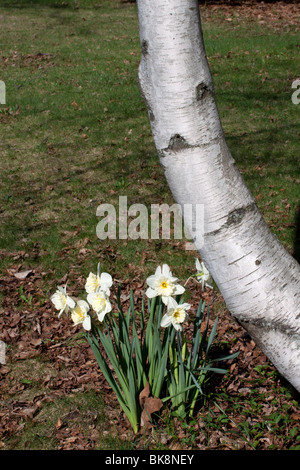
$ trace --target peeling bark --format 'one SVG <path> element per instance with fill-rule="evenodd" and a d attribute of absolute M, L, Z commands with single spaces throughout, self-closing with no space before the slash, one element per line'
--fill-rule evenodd
<path fill-rule="evenodd" d="M 213 83 L 204 48 L 198 4 L 197 0 L 137 0 L 142 54 L 139 70 L 139 80 L 142 93 L 148 107 L 152 131 L 158 154 L 175 201 L 182 206 L 186 204 L 203 204 L 205 209 L 204 245 L 199 246 L 200 234 L 195 236 L 195 245 L 218 286 L 231 314 L 251 335 L 258 345 L 279 371 L 299 392 L 300 389 L 300 266 L 284 248 L 266 224 L 253 198 L 245 184 L 226 143 L 214 97 Z M 185 222 L 187 228 L 191 229 L 193 221 L 186 215 Z"/>

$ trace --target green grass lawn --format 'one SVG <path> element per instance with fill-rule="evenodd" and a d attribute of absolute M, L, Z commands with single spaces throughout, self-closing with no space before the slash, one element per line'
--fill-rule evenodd
<path fill-rule="evenodd" d="M 102 203 L 112 203 L 117 209 L 120 196 L 127 196 L 129 205 L 139 203 L 149 206 L 154 203 L 173 204 L 173 200 L 157 157 L 150 129 L 147 111 L 140 95 L 137 79 L 140 51 L 136 5 L 121 3 L 116 0 L 25 1 L 19 0 L 0 0 L 0 79 L 6 83 L 6 105 L 0 105 L 0 137 L 1 205 L 0 248 L 1 271 L 21 261 L 22 269 L 40 268 L 46 273 L 44 291 L 40 300 L 48 298 L 55 288 L 58 280 L 68 273 L 70 282 L 79 275 L 86 277 L 99 263 L 117 279 L 146 278 L 161 261 L 170 264 L 181 278 L 187 278 L 194 265 L 194 252 L 184 250 L 185 240 L 99 240 L 96 235 L 97 218 L 96 209 Z M 289 252 L 295 252 L 296 212 L 299 205 L 299 141 L 299 107 L 292 103 L 292 81 L 299 77 L 299 33 L 293 25 L 280 30 L 243 19 L 227 22 L 216 14 L 203 21 L 204 39 L 215 86 L 216 98 L 228 145 L 268 224 Z M 64 403 L 66 414 L 70 404 Z"/>
<path fill-rule="evenodd" d="M 140 56 L 136 7 L 116 1 L 92 2 L 67 2 L 70 7 L 59 8 L 64 2 L 17 2 L 1 3 L 1 79 L 6 83 L 7 105 L 1 105 L 1 248 L 6 250 L 5 267 L 11 262 L 9 252 L 25 250 L 27 266 L 38 265 L 55 268 L 57 278 L 68 272 L 70 264 L 79 265 L 87 273 L 99 257 L 116 274 L 124 276 L 134 256 L 137 264 L 148 259 L 152 264 L 164 260 L 175 266 L 190 265 L 190 253 L 186 253 L 182 245 L 157 241 L 100 241 L 96 235 L 96 209 L 99 204 L 111 203 L 118 207 L 119 196 L 127 195 L 129 206 L 136 201 L 150 207 L 151 203 L 173 202 L 156 155 L 145 106 L 140 96 L 137 80 L 137 72 Z M 203 24 L 207 53 L 213 74 L 219 111 L 229 146 L 246 181 L 268 223 L 288 250 L 292 252 L 295 234 L 295 214 L 298 202 L 299 182 L 299 109 L 291 102 L 291 83 L 297 76 L 298 35 L 291 30 L 280 33 L 257 25 L 233 24 L 225 28 L 224 23 L 215 21 Z M 84 260 L 78 253 L 78 245 L 87 239 L 86 249 L 92 250 Z M 113 264 L 105 255 L 108 244 L 115 253 Z"/>
<path fill-rule="evenodd" d="M 297 58 L 298 36 L 288 29 L 277 32 L 267 27 L 252 25 L 250 30 L 245 24 L 225 33 L 220 27 L 210 28 L 206 26 L 207 48 L 216 89 L 216 97 L 224 129 L 228 144 L 240 170 L 252 194 L 256 197 L 257 203 L 270 227 L 276 234 L 287 250 L 293 253 L 295 241 L 295 225 L 297 209 L 299 205 L 299 168 L 299 106 L 293 104 L 291 98 L 292 92 L 291 85 L 299 73 L 299 62 Z"/>

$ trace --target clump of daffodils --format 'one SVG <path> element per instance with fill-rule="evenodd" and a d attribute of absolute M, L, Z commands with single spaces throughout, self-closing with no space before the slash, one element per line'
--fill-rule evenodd
<path fill-rule="evenodd" d="M 58 318 L 64 313 L 70 313 L 72 321 L 75 325 L 82 324 L 83 328 L 88 331 L 91 330 L 91 318 L 89 314 L 90 308 L 95 312 L 99 321 L 103 322 L 105 315 L 113 310 L 110 300 L 110 289 L 114 283 L 111 275 L 100 270 L 100 264 L 97 266 L 97 274 L 90 272 L 85 284 L 85 290 L 87 294 L 87 301 L 81 299 L 76 301 L 67 294 L 66 287 L 58 286 L 56 292 L 52 295 L 51 300 L 55 308 L 59 311 Z M 187 312 L 190 308 L 190 304 L 186 303 L 178 304 L 174 297 L 180 296 L 184 293 L 185 289 L 182 285 L 178 283 L 178 278 L 172 275 L 170 268 L 166 263 L 161 266 L 158 266 L 154 274 L 149 276 L 146 280 L 148 287 L 145 293 L 150 300 L 156 297 L 161 297 L 162 302 L 166 307 L 166 312 L 161 320 L 160 326 L 165 328 L 171 325 L 178 331 L 182 331 L 182 324 L 187 320 L 188 316 Z M 212 287 L 207 281 L 211 282 L 211 277 L 203 262 L 200 262 L 196 257 L 197 280 L 201 283 L 202 289 L 206 286 L 212 289 Z"/>
<path fill-rule="evenodd" d="M 57 291 L 52 295 L 51 300 L 55 307 L 59 312 L 58 317 L 60 317 L 62 313 L 70 313 L 74 325 L 82 324 L 83 328 L 89 332 L 91 329 L 91 318 L 88 312 L 90 311 L 90 306 L 94 311 L 101 323 L 104 319 L 105 315 L 110 312 L 112 308 L 109 297 L 110 295 L 110 288 L 113 282 L 110 274 L 104 272 L 100 273 L 100 264 L 98 264 L 97 273 L 98 274 L 90 273 L 86 281 L 85 288 L 87 295 L 87 301 L 79 299 L 81 300 L 76 301 L 67 294 L 66 289 L 66 285 L 64 288 L 60 286 L 57 287 Z"/>
<path fill-rule="evenodd" d="M 114 315 L 108 315 L 112 310 L 110 299 L 113 280 L 110 274 L 100 271 L 100 263 L 96 273 L 89 273 L 85 283 L 86 300 L 82 299 L 77 300 L 68 295 L 66 287 L 59 286 L 56 292 L 50 297 L 59 317 L 64 313 L 68 314 L 75 325 L 82 325 L 85 332 L 85 336 L 94 354 L 100 368 L 136 433 L 144 419 L 145 411 L 149 415 L 145 405 L 144 411 L 139 397 L 143 391 L 150 390 L 149 401 L 153 397 L 160 401 L 160 405 L 169 400 L 176 416 L 185 417 L 188 412 L 191 417 L 196 403 L 203 392 L 203 388 L 207 381 L 208 374 L 213 372 L 224 373 L 221 369 L 214 367 L 215 358 L 210 358 L 210 350 L 216 331 L 217 319 L 208 337 L 208 326 L 209 308 L 207 315 L 207 324 L 204 331 L 201 327 L 205 305 L 201 299 L 193 321 L 194 329 L 190 348 L 183 332 L 183 324 L 187 321 L 191 305 L 182 301 L 185 289 L 173 275 L 167 263 L 157 267 L 154 274 L 147 278 L 148 315 L 145 311 L 144 301 L 140 312 L 136 312 L 133 292 L 131 291 L 128 313 L 123 312 L 120 297 L 120 285 L 117 294 L 119 312 Z M 196 260 L 197 275 L 193 275 L 203 286 L 211 287 L 209 273 L 203 264 Z M 139 330 L 135 321 L 139 314 Z M 94 315 L 98 320 L 94 321 Z"/>

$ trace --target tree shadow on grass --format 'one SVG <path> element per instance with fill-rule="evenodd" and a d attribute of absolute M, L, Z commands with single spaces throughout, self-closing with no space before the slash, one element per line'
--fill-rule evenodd
<path fill-rule="evenodd" d="M 267 127 L 252 131 L 247 131 L 243 132 L 243 128 L 241 125 L 241 133 L 235 135 L 225 130 L 225 138 L 230 149 L 234 154 L 234 150 L 240 148 L 243 153 L 250 147 L 252 152 L 247 152 L 247 161 L 260 159 L 260 163 L 272 163 L 277 166 L 276 158 L 280 155 L 280 159 L 284 159 L 284 150 L 282 147 L 282 143 L 286 138 L 290 138 L 291 142 L 296 144 L 298 128 L 299 128 L 298 124 L 290 123 L 279 127 Z M 295 171 L 299 171 L 298 155 L 295 154 L 294 158 L 296 163 Z M 281 173 L 285 168 L 280 168 Z M 237 156 L 237 161 L 238 163 L 239 156 Z M 255 143 L 255 147 L 253 147 L 253 143 Z"/>
<path fill-rule="evenodd" d="M 0 7 L 9 8 L 7 7 L 16 8 L 31 8 L 36 6 L 39 7 L 64 8 L 77 8 L 80 6 L 85 6 L 79 4 L 74 0 L 4 0 L 0 1 Z"/>

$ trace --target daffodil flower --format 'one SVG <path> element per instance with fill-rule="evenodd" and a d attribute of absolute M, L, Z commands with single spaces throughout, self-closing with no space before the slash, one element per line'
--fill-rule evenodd
<path fill-rule="evenodd" d="M 203 290 L 205 286 L 206 286 L 212 289 L 213 289 L 213 286 L 209 285 L 207 281 L 211 281 L 211 277 L 209 272 L 202 261 L 200 264 L 200 262 L 196 257 L 196 266 L 197 272 L 196 276 L 198 281 L 201 283 L 202 287 Z"/>
<path fill-rule="evenodd" d="M 171 296 L 181 294 L 185 291 L 184 287 L 177 283 L 178 279 L 175 277 L 173 277 L 169 267 L 166 263 L 162 267 L 158 266 L 156 270 L 154 275 L 148 277 L 146 281 L 149 286 L 145 294 L 150 298 L 161 296 L 164 304 L 167 305 L 170 303 Z"/>
<path fill-rule="evenodd" d="M 51 296 L 51 300 L 57 310 L 59 310 L 58 319 L 62 314 L 64 312 L 68 313 L 67 312 L 71 309 L 75 307 L 75 302 L 72 298 L 67 295 L 66 290 L 66 285 L 64 288 L 60 286 L 58 286 L 56 292 Z"/>
<path fill-rule="evenodd" d="M 89 314 L 88 316 L 89 306 L 87 302 L 83 300 L 79 300 L 76 305 L 72 310 L 71 313 L 71 317 L 75 325 L 82 324 L 83 328 L 88 331 L 91 329 L 91 318 Z"/>
<path fill-rule="evenodd" d="M 113 282 L 112 279 L 111 275 L 105 272 L 100 273 L 100 264 L 98 264 L 97 274 L 90 273 L 86 281 L 85 288 L 85 289 L 88 294 L 96 292 L 96 290 L 100 288 L 105 294 L 109 296 L 110 294 L 110 286 L 111 288 Z"/>
<path fill-rule="evenodd" d="M 188 315 L 185 311 L 190 309 L 190 304 L 186 303 L 178 304 L 173 298 L 171 304 L 166 313 L 162 318 L 161 323 L 161 327 L 167 327 L 171 325 L 172 324 L 174 328 L 178 331 L 178 330 L 182 331 L 182 323 L 187 320 Z"/>
<path fill-rule="evenodd" d="M 107 312 L 108 314 L 112 309 L 112 307 L 108 297 L 105 293 L 98 288 L 96 291 L 88 294 L 87 299 L 89 303 L 90 304 L 97 315 L 100 322 L 101 321 L 102 322 Z"/>

